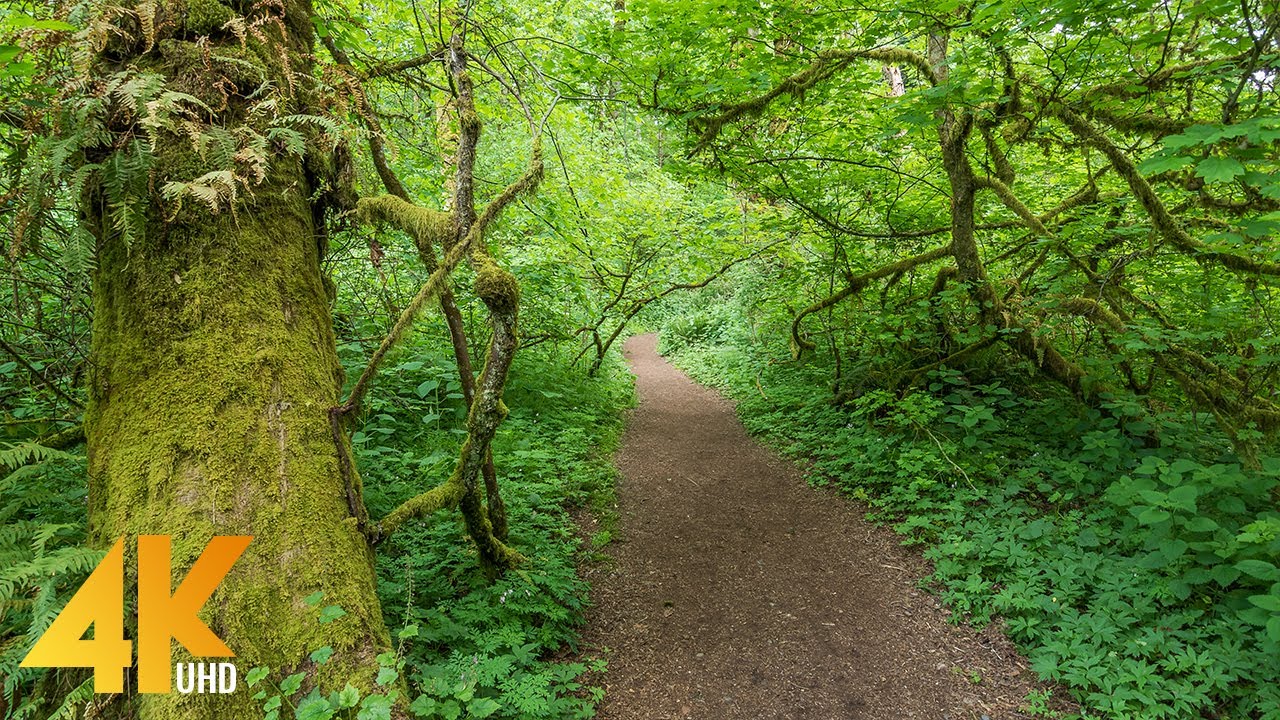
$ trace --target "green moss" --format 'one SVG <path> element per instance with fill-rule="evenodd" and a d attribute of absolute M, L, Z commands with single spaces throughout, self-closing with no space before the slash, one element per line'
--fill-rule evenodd
<path fill-rule="evenodd" d="M 393 195 L 382 195 L 371 198 L 362 198 L 357 204 L 357 212 L 362 221 L 372 223 L 388 223 L 410 235 L 419 251 L 429 253 L 437 245 L 443 245 L 452 233 L 452 220 L 448 214 L 415 205 Z"/>
<path fill-rule="evenodd" d="M 95 276 L 93 346 L 86 430 L 90 459 L 91 530 L 102 543 L 123 535 L 172 534 L 175 576 L 183 574 L 214 534 L 250 534 L 256 538 L 204 611 L 206 620 L 236 653 L 241 673 L 258 664 L 284 669 L 302 667 L 310 650 L 327 645 L 337 650 L 333 662 L 315 670 L 314 681 L 329 689 L 349 681 L 372 688 L 376 653 L 390 645 L 374 590 L 371 552 L 348 510 L 328 418 L 343 382 L 316 245 L 296 241 L 313 235 L 310 211 L 301 193 L 287 191 L 301 183 L 298 161 L 280 161 L 253 206 L 211 217 L 197 212 L 166 225 L 157 212 L 144 237 L 127 250 L 112 239 L 104 244 Z M 222 697 L 147 696 L 139 701 L 142 718 L 252 717 L 248 693 Z M 334 623 L 318 624 L 305 611 L 300 599 L 317 590 L 348 614 Z"/>
<path fill-rule="evenodd" d="M 207 35 L 223 26 L 237 16 L 235 12 L 229 7 L 218 0 L 186 0 L 186 11 L 184 15 L 184 28 L 187 33 L 197 35 Z"/>
<path fill-rule="evenodd" d="M 520 294 L 518 282 L 511 273 L 501 268 L 489 258 L 485 257 L 478 263 L 472 291 L 491 309 L 497 312 L 514 312 L 518 304 Z"/>

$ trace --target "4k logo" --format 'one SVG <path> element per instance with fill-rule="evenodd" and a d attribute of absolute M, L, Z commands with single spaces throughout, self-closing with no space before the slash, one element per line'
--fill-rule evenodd
<path fill-rule="evenodd" d="M 176 639 L 195 657 L 234 657 L 233 651 L 196 615 L 252 540 L 251 536 L 214 536 L 175 591 L 171 592 L 171 543 L 169 535 L 138 536 L 138 614 L 137 643 L 138 690 L 143 693 L 167 693 L 172 691 L 172 640 Z M 97 693 L 118 693 L 124 690 L 124 670 L 132 664 L 132 643 L 124 635 L 124 539 L 118 541 L 22 661 L 21 667 L 94 667 L 94 686 Z M 94 639 L 81 639 L 90 625 L 94 626 Z"/>

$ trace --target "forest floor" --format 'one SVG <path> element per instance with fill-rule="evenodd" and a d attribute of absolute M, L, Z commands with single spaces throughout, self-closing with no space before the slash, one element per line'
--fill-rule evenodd
<path fill-rule="evenodd" d="M 654 335 L 632 337 L 623 350 L 636 377 L 638 402 L 616 458 L 620 470 L 618 542 L 608 547 L 614 562 L 597 563 L 586 571 L 594 589 L 583 649 L 609 659 L 599 720 L 674 719 L 953 720 L 1022 718 L 1019 707 L 1036 682 L 1026 663 L 993 625 L 981 632 L 947 623 L 947 612 L 915 583 L 930 572 L 927 563 L 890 530 L 864 521 L 866 508 L 831 491 L 809 487 L 800 468 L 753 441 L 739 422 L 729 400 L 698 385 L 656 353 Z"/>

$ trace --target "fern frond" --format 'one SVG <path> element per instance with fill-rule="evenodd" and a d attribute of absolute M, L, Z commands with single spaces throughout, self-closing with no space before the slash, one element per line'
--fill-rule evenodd
<path fill-rule="evenodd" d="M 55 459 L 72 460 L 79 459 L 77 455 L 63 451 L 43 446 L 33 442 L 12 443 L 7 447 L 0 447 L 0 465 L 9 468 L 17 468 L 32 461 L 43 462 Z"/>

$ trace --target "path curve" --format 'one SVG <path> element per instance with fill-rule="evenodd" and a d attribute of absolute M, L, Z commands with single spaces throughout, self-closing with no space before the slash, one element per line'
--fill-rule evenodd
<path fill-rule="evenodd" d="M 630 338 L 623 350 L 636 377 L 638 402 L 618 451 L 620 538 L 608 550 L 615 560 L 587 570 L 594 591 L 584 647 L 609 659 L 599 720 L 658 720 L 692 718 L 711 720 L 941 720 L 1022 718 L 1017 709 L 1032 684 L 1031 673 L 1006 640 L 991 628 L 982 633 L 949 625 L 935 599 L 914 586 L 928 570 L 919 556 L 901 547 L 893 532 L 866 523 L 862 508 L 828 491 L 809 488 L 800 469 L 750 439 L 725 398 L 696 384 L 656 354 L 653 334 Z"/>

